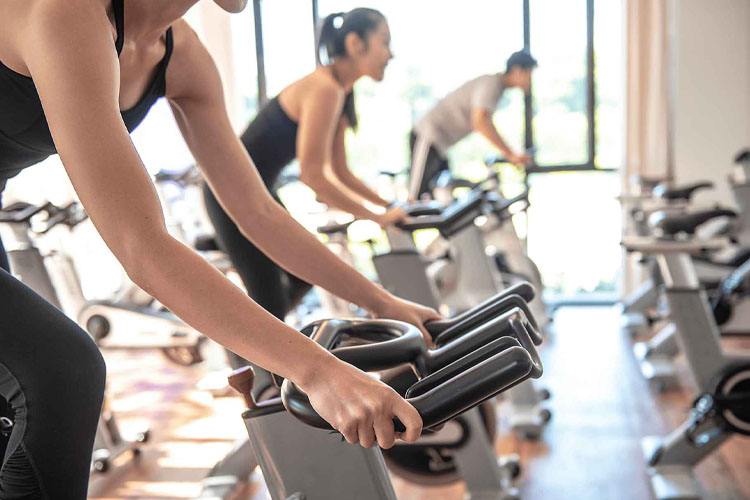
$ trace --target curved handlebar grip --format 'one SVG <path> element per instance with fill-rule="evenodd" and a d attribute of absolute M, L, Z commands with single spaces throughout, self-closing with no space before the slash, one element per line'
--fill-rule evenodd
<path fill-rule="evenodd" d="M 469 321 L 479 322 L 484 321 L 501 312 L 505 309 L 504 300 L 513 295 L 518 295 L 528 303 L 535 298 L 535 292 L 533 286 L 527 282 L 520 282 L 496 294 L 474 307 L 454 317 L 440 320 L 431 321 L 423 325 L 434 338 L 450 329 L 460 330 L 466 328 L 465 324 Z"/>
<path fill-rule="evenodd" d="M 475 315 L 445 330 L 434 339 L 437 346 L 441 346 L 445 345 L 452 341 L 469 333 L 475 328 L 482 327 L 488 320 L 496 317 L 514 309 L 520 310 L 523 314 L 528 323 L 528 329 L 530 337 L 535 345 L 541 345 L 543 341 L 538 325 L 526 301 L 518 295 L 510 295 L 503 300 L 488 307 L 484 310 L 480 311 Z"/>
<path fill-rule="evenodd" d="M 505 347 L 501 345 L 503 350 L 483 360 L 447 381 L 418 396 L 407 398 L 408 402 L 416 408 L 422 418 L 424 429 L 437 426 L 526 379 L 531 371 L 532 365 L 528 353 L 520 346 Z M 498 339 L 498 344 L 504 344 L 503 339 Z"/>
<path fill-rule="evenodd" d="M 539 343 L 533 327 L 525 313 L 520 308 L 514 308 L 496 317 L 489 321 L 465 331 L 444 343 L 434 350 L 428 351 L 426 355 L 420 359 L 420 363 L 417 367 L 420 373 L 431 373 L 477 350 L 481 350 L 487 344 L 499 338 L 508 337 L 514 338 L 528 352 L 533 364 L 539 370 L 535 377 L 541 376 L 542 365 L 541 360 L 535 347 Z"/>
<path fill-rule="evenodd" d="M 252 409 L 256 407 L 256 403 L 252 394 L 252 390 L 254 382 L 254 372 L 251 366 L 245 366 L 233 371 L 228 377 L 228 382 L 231 387 L 242 395 L 247 409 Z"/>
<path fill-rule="evenodd" d="M 427 349 L 421 334 L 416 327 L 399 321 L 385 320 L 370 321 L 366 320 L 321 320 L 307 326 L 302 330 L 315 341 L 341 359 L 365 371 L 373 371 L 382 370 L 413 362 Z M 311 406 L 308 396 L 288 379 L 282 383 L 282 401 L 285 408 L 296 417 L 311 426 L 327 429 L 332 428 Z M 380 341 L 374 344 L 355 345 L 333 348 L 347 337 Z M 394 425 L 397 432 L 402 432 L 406 428 L 396 418 Z"/>
<path fill-rule="evenodd" d="M 365 371 L 379 371 L 415 361 L 427 348 L 421 333 L 415 326 L 403 322 L 392 320 L 346 320 L 328 319 L 313 322 L 305 326 L 301 332 L 331 352 L 340 359 Z M 342 341 L 351 338 L 377 342 L 358 345 L 338 346 Z M 273 377 L 275 385 L 280 386 L 285 382 L 283 378 L 274 373 Z"/>
<path fill-rule="evenodd" d="M 429 377 L 422 379 L 423 385 L 416 395 L 405 399 L 419 411 L 425 429 L 437 426 L 527 378 L 532 371 L 533 364 L 528 353 L 513 340 L 498 339 L 485 347 L 484 352 L 467 360 L 462 359 L 456 362 L 464 364 L 459 368 L 448 366 L 445 372 L 436 372 L 436 378 L 433 384 Z M 323 429 L 332 428 L 312 407 L 306 394 L 287 379 L 282 386 L 281 396 L 284 406 L 294 416 L 308 425 Z M 394 422 L 394 431 L 403 432 L 406 427 L 395 417 Z M 461 369 L 460 373 L 455 373 L 456 369 Z"/>

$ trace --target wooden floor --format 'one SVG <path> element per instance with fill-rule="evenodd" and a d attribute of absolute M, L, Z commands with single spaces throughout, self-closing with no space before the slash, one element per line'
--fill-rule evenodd
<path fill-rule="evenodd" d="M 641 377 L 631 351 L 632 340 L 619 329 L 619 317 L 613 308 L 566 308 L 557 312 L 554 327 L 543 351 L 545 374 L 540 382 L 554 394 L 549 406 L 554 415 L 540 442 L 523 442 L 508 434 L 508 424 L 500 407 L 497 452 L 521 454 L 524 470 L 519 484 L 524 500 L 597 499 L 649 499 L 647 479 L 641 452 L 641 437 L 664 434 L 684 419 L 692 397 L 686 377 L 685 389 L 663 395 L 653 394 Z M 110 473 L 94 477 L 90 489 L 91 499 L 192 499 L 199 494 L 201 477 L 229 450 L 234 440 L 243 436 L 244 428 L 240 418 L 242 403 L 235 397 L 216 398 L 195 389 L 195 383 L 203 374 L 202 368 L 177 368 L 155 353 L 139 354 L 107 353 L 111 405 L 126 432 L 150 424 L 153 437 L 137 463 L 127 463 Z M 732 500 L 750 499 L 750 438 L 735 437 L 700 465 L 698 473 L 711 499 Z M 461 484 L 438 488 L 420 487 L 395 479 L 400 500 L 461 499 L 464 492 Z M 268 498 L 258 477 L 245 497 L 254 500 Z M 750 348 L 735 341 L 730 347 Z"/>

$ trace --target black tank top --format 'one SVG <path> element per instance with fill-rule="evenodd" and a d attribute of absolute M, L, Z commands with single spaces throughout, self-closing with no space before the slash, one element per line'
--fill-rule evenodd
<path fill-rule="evenodd" d="M 33 79 L 15 72 L 0 62 L 0 195 L 7 181 L 23 169 L 35 164 L 56 153 L 56 150 Z M 173 46 L 171 26 L 166 33 L 166 49 L 164 57 L 158 64 L 154 76 L 144 94 L 134 107 L 120 112 L 128 131 L 132 131 L 142 122 L 149 110 L 157 100 L 165 95 L 166 87 L 166 72 Z M 113 7 L 117 36 L 115 44 L 118 55 L 121 53 L 124 39 L 124 0 L 113 0 Z"/>
<path fill-rule="evenodd" d="M 277 96 L 265 104 L 241 136 L 241 140 L 255 164 L 267 188 L 272 191 L 282 169 L 296 158 L 296 144 L 298 125 L 286 113 L 282 108 Z"/>

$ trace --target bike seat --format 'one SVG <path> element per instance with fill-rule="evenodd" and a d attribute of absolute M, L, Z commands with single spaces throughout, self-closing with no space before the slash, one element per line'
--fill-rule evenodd
<path fill-rule="evenodd" d="M 199 251 L 219 251 L 221 250 L 214 234 L 204 234 L 197 236 L 194 242 L 194 248 Z"/>
<path fill-rule="evenodd" d="M 355 220 L 352 220 L 344 223 L 322 225 L 317 228 L 317 232 L 330 236 L 339 233 L 346 234 L 349 227 Z"/>
<path fill-rule="evenodd" d="M 746 148 L 737 153 L 737 154 L 733 161 L 736 163 L 742 163 L 748 161 L 750 161 L 750 148 Z"/>
<path fill-rule="evenodd" d="M 662 185 L 655 187 L 652 192 L 655 196 L 670 200 L 682 200 L 689 201 L 695 191 L 706 188 L 711 188 L 714 186 L 713 182 L 707 181 L 703 181 L 677 187 L 669 187 Z"/>
<path fill-rule="evenodd" d="M 650 224 L 655 228 L 660 230 L 666 236 L 674 236 L 680 233 L 685 233 L 690 235 L 694 234 L 697 227 L 711 220 L 721 217 L 736 217 L 737 215 L 735 211 L 719 208 L 687 213 L 674 213 L 666 211 L 655 212 L 650 218 Z"/>

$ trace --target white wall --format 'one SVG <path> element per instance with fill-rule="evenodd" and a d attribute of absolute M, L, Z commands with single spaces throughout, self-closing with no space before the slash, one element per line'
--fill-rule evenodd
<path fill-rule="evenodd" d="M 750 147 L 750 0 L 675 0 L 675 43 L 676 69 L 674 119 L 674 145 L 675 173 L 677 182 L 710 179 L 718 186 L 713 192 L 702 194 L 697 200 L 701 202 L 732 202 L 731 193 L 725 180 L 731 169 L 733 156 L 741 147 Z"/>

